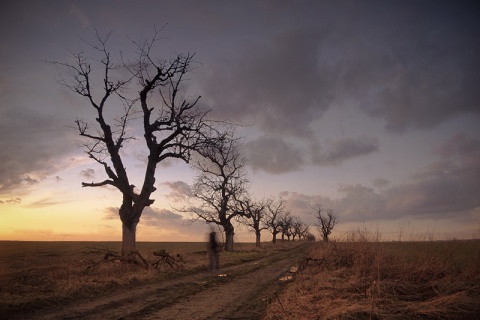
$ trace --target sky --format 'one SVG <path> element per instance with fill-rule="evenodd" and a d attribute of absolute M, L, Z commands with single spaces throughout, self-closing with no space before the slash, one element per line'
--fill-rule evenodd
<path fill-rule="evenodd" d="M 259 200 L 270 197 L 283 200 L 291 212 L 315 230 L 312 206 L 318 204 L 334 210 L 340 220 L 331 236 L 342 240 L 355 230 L 378 232 L 384 240 L 467 239 L 480 236 L 480 8 L 477 1 L 274 1 L 270 0 L 248 1 L 18 1 L 2 0 L 0 14 L 0 240 L 91 241 L 120 241 L 121 226 L 117 210 L 121 203 L 121 193 L 110 188 L 81 188 L 81 182 L 102 181 L 105 177 L 101 167 L 87 158 L 73 124 L 76 119 L 93 117 L 88 102 L 59 85 L 57 69 L 44 61 L 68 62 L 69 53 L 82 52 L 93 54 L 88 45 L 94 38 L 95 28 L 103 34 L 113 31 L 108 47 L 114 58 L 136 59 L 133 42 L 152 36 L 155 29 L 163 28 L 153 55 L 166 60 L 177 53 L 195 53 L 195 68 L 190 75 L 185 94 L 192 97 L 201 95 L 200 106 L 211 109 L 212 116 L 242 124 L 239 132 L 244 138 L 243 152 L 248 161 L 247 169 L 252 197 Z M 177 211 L 196 175 L 188 165 L 176 160 L 159 164 L 156 177 L 155 203 L 144 211 L 138 228 L 137 241 L 203 241 L 208 228 L 204 223 L 189 223 L 190 216 Z M 127 143 L 122 154 L 131 180 L 140 186 L 146 154 L 142 139 Z M 254 241 L 254 235 L 244 227 L 236 226 L 236 241 Z M 133 123 L 131 130 L 141 138 L 141 133 Z M 271 235 L 264 231 L 261 240 L 269 240 Z"/>

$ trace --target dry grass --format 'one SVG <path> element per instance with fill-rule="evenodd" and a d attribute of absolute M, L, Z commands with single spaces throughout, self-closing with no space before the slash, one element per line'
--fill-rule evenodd
<path fill-rule="evenodd" d="M 141 266 L 118 262 L 101 263 L 95 268 L 90 268 L 93 262 L 97 262 L 103 259 L 106 250 L 120 251 L 120 243 L 113 242 L 107 243 L 55 242 L 0 242 L 0 278 L 2 282 L 0 289 L 0 314 L 6 314 L 64 304 L 74 300 L 98 296 L 122 288 L 172 277 L 191 272 L 206 270 L 208 261 L 205 243 L 138 243 L 138 249 L 144 258 L 150 262 L 154 262 L 159 258 L 153 255 L 153 251 L 164 249 L 172 256 L 181 255 L 183 260 L 184 270 L 174 270 L 166 265 L 147 268 Z M 236 247 L 236 253 L 221 252 L 220 259 L 222 266 L 230 265 L 257 258 L 268 253 L 263 250 L 254 250 L 254 245 L 239 243 Z"/>
<path fill-rule="evenodd" d="M 318 243 L 309 255 L 310 259 L 304 261 L 300 271 L 295 280 L 276 301 L 270 304 L 266 319 L 478 319 L 480 315 L 480 241 L 405 242 L 376 242 L 374 237 L 363 234 L 353 242 L 332 242 L 328 244 Z"/>

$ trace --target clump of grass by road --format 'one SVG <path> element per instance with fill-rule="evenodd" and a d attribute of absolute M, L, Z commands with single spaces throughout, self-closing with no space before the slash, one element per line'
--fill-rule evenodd
<path fill-rule="evenodd" d="M 356 241 L 342 242 L 317 243 L 301 266 L 301 270 L 283 294 L 269 306 L 266 319 L 477 319 L 480 314 L 480 240 L 460 241 L 386 242 L 377 242 L 373 234 L 363 234 L 352 238 Z"/>

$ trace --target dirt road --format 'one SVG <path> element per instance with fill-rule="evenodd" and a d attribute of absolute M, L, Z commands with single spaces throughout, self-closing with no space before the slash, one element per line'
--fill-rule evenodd
<path fill-rule="evenodd" d="M 285 282 L 278 280 L 282 277 L 291 275 L 290 270 L 305 254 L 310 244 L 303 245 L 277 252 L 260 259 L 239 264 L 225 268 L 216 273 L 202 272 L 178 276 L 173 279 L 127 289 L 106 296 L 85 301 L 78 301 L 74 304 L 48 311 L 44 310 L 41 314 L 34 314 L 32 318 L 44 320 L 61 319 L 197 319 L 258 319 L 262 317 L 269 300 L 277 298 L 276 293 Z"/>

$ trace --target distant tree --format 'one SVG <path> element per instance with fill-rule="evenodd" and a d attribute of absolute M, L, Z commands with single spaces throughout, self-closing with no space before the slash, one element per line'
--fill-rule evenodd
<path fill-rule="evenodd" d="M 292 236 L 293 230 L 293 224 L 294 218 L 289 211 L 285 211 L 281 217 L 280 220 L 280 226 L 282 234 L 282 241 L 286 240 L 285 239 L 285 236 L 287 236 L 287 240 L 290 241 L 290 237 Z"/>
<path fill-rule="evenodd" d="M 272 235 L 272 242 L 275 243 L 277 242 L 277 236 L 282 230 L 282 220 L 284 215 L 288 213 L 285 207 L 285 203 L 280 199 L 276 200 L 272 198 L 266 200 L 266 213 L 263 220 L 268 229 Z"/>
<path fill-rule="evenodd" d="M 316 225 L 319 231 L 323 238 L 323 242 L 328 242 L 330 238 L 328 238 L 332 231 L 338 220 L 338 217 L 334 214 L 332 209 L 323 209 L 320 204 L 316 204 L 311 208 L 315 210 L 314 215 L 317 221 Z"/>
<path fill-rule="evenodd" d="M 300 231 L 300 238 L 304 240 L 307 240 L 307 236 L 310 232 L 309 230 L 310 226 L 306 224 L 304 224 L 303 223 L 302 228 Z"/>
<path fill-rule="evenodd" d="M 243 223 L 249 228 L 255 232 L 256 238 L 256 247 L 261 247 L 261 231 L 269 228 L 264 222 L 266 214 L 266 206 L 264 202 L 256 201 L 247 196 L 239 202 L 242 212 L 243 210 L 244 216 Z"/>
<path fill-rule="evenodd" d="M 197 103 L 201 97 L 188 98 L 182 91 L 182 85 L 193 66 L 193 54 L 178 54 L 168 60 L 155 58 L 153 54 L 154 45 L 159 39 L 159 31 L 155 30 L 154 36 L 139 42 L 133 42 L 138 55 L 135 61 L 115 60 L 107 47 L 111 32 L 102 37 L 96 29 L 96 40 L 89 44 L 94 53 L 89 57 L 82 51 L 71 55 L 68 63 L 46 61 L 58 68 L 60 84 L 85 99 L 87 105 L 91 108 L 95 121 L 92 123 L 82 119 L 75 120 L 79 135 L 85 139 L 84 146 L 86 154 L 103 168 L 108 178 L 97 182 L 83 182 L 82 187 L 93 187 L 112 186 L 122 193 L 122 202 L 119 209 L 119 216 L 122 223 L 122 254 L 125 256 L 136 249 L 136 230 L 144 208 L 155 203 L 150 197 L 155 190 L 155 179 L 157 164 L 172 157 L 189 163 L 192 154 L 216 144 L 218 140 L 212 139 L 211 133 L 215 132 L 217 137 L 221 136 L 216 130 L 218 122 L 207 120 L 208 110 L 203 110 Z M 145 173 L 139 191 L 130 181 L 124 161 L 125 154 L 121 151 L 129 141 L 135 138 L 130 128 L 137 124 L 141 127 L 143 139 L 148 151 L 145 157 Z"/>
<path fill-rule="evenodd" d="M 240 217 L 248 215 L 242 209 L 239 204 L 239 200 L 245 197 L 248 180 L 245 171 L 245 160 L 240 153 L 240 143 L 239 139 L 235 137 L 233 130 L 229 130 L 229 134 L 218 139 L 220 142 L 211 145 L 202 151 L 202 157 L 193 163 L 193 167 L 198 173 L 192 188 L 192 194 L 190 200 L 194 202 L 199 202 L 199 205 L 192 204 L 187 210 L 196 214 L 197 218 L 203 220 L 207 223 L 217 224 L 223 228 L 225 235 L 225 251 L 233 251 L 234 239 L 234 229 L 233 222 Z"/>
<path fill-rule="evenodd" d="M 276 243 L 277 238 L 277 234 L 281 232 L 282 228 L 281 227 L 281 221 L 283 216 L 286 212 L 285 204 L 281 199 L 277 200 L 273 199 L 267 199 L 266 202 L 266 210 L 267 208 L 266 214 L 264 217 L 264 222 L 268 229 L 272 234 L 272 243 Z"/>
<path fill-rule="evenodd" d="M 303 223 L 299 217 L 295 217 L 293 218 L 292 227 L 292 240 L 295 241 L 295 237 L 299 237 L 298 238 L 300 241 L 304 235 L 304 234 L 308 228 L 308 226 Z"/>

